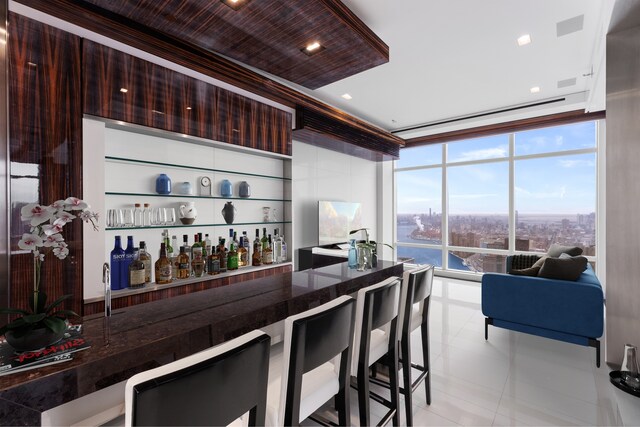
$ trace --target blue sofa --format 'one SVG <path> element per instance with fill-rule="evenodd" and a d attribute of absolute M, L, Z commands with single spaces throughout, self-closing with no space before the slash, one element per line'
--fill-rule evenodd
<path fill-rule="evenodd" d="M 596 364 L 600 368 L 600 343 L 598 339 L 603 335 L 604 311 L 604 299 L 601 285 L 590 265 L 586 268 L 577 281 L 556 280 L 537 277 L 492 273 L 484 273 L 482 280 L 482 311 L 485 317 L 485 339 L 488 339 L 488 329 L 489 325 L 595 348 L 597 353 Z"/>

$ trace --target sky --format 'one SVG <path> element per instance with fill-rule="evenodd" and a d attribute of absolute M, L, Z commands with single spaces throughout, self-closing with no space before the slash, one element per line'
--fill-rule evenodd
<path fill-rule="evenodd" d="M 515 160 L 514 164 L 515 188 L 515 208 L 521 214 L 571 214 L 596 212 L 596 153 L 587 153 L 544 158 Z M 507 159 L 509 149 L 508 134 L 461 141 L 448 144 L 448 178 L 449 214 L 508 214 L 509 161 L 499 161 L 483 164 L 455 166 L 455 162 L 489 159 Z M 545 153 L 596 147 L 596 122 L 581 123 L 515 133 L 515 156 Z M 431 208 L 433 212 L 442 212 L 442 167 L 427 169 L 397 172 L 398 213 L 426 213 Z M 396 168 L 436 164 L 442 162 L 442 145 L 432 145 L 401 150 Z"/>

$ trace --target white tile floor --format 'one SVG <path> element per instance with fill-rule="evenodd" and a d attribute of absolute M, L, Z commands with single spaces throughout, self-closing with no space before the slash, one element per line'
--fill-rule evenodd
<path fill-rule="evenodd" d="M 414 394 L 414 426 L 463 425 L 467 426 L 556 425 L 616 425 L 617 411 L 613 396 L 613 388 L 609 382 L 607 365 L 603 363 L 599 369 L 595 367 L 595 349 L 505 330 L 489 326 L 489 341 L 484 341 L 484 320 L 480 304 L 480 283 L 435 277 L 430 312 L 432 379 L 432 404 L 426 405 L 424 388 L 420 387 Z M 357 394 L 351 390 L 352 425 L 358 425 Z M 419 333 L 413 340 L 413 357 L 422 360 Z M 376 403 L 372 403 L 372 422 L 377 422 L 385 410 Z"/>

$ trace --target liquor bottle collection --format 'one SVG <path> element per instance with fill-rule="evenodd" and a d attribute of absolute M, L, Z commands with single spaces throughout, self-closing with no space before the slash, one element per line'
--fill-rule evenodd
<path fill-rule="evenodd" d="M 273 237 L 263 228 L 261 238 L 259 229 L 255 229 L 255 239 L 251 242 L 245 230 L 240 237 L 235 230 L 230 229 L 228 240 L 218 236 L 218 245 L 213 245 L 208 234 L 197 233 L 193 237 L 193 243 L 189 245 L 189 235 L 183 235 L 182 245 L 178 246 L 177 236 L 169 236 L 168 229 L 163 231 L 158 260 L 154 264 L 144 241 L 139 241 L 139 248 L 134 246 L 133 236 L 127 236 L 127 248 L 122 250 L 121 236 L 115 236 L 115 246 L 111 253 L 111 289 L 116 290 L 130 288 L 140 288 L 151 282 L 153 268 L 156 284 L 167 284 L 174 280 L 213 275 L 246 267 L 275 264 L 287 261 L 287 244 L 277 228 Z"/>

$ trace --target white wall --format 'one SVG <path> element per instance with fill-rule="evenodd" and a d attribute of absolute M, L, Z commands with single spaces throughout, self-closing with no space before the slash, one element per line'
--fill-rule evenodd
<path fill-rule="evenodd" d="M 318 200 L 324 200 L 362 203 L 362 226 L 370 229 L 370 239 L 378 239 L 378 163 L 321 148 L 294 140 L 292 150 L 292 188 L 293 242 L 295 248 L 318 245 Z M 297 267 L 297 250 L 293 261 Z"/>

